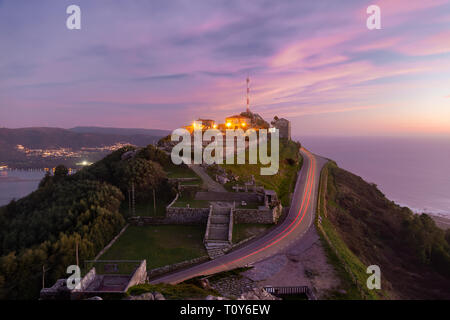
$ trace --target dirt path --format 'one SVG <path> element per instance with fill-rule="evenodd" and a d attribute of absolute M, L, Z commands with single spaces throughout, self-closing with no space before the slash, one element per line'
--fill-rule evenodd
<path fill-rule="evenodd" d="M 212 179 L 206 172 L 204 168 L 199 165 L 191 165 L 190 168 L 201 178 L 203 182 L 206 186 L 209 192 L 210 191 L 223 192 L 227 192 L 225 188 L 220 184 Z"/>

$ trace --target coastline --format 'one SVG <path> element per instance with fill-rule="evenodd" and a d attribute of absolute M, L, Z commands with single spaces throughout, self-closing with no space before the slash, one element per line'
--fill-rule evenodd
<path fill-rule="evenodd" d="M 438 215 L 426 213 L 428 215 L 433 219 L 438 227 L 444 230 L 450 229 L 450 218 L 448 218 Z"/>

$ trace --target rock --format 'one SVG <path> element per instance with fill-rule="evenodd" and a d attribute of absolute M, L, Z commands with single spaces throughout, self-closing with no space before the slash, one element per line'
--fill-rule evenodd
<path fill-rule="evenodd" d="M 282 300 L 272 295 L 262 288 L 255 288 L 252 290 L 242 294 L 238 299 L 239 300 Z"/>
<path fill-rule="evenodd" d="M 165 298 L 162 294 L 158 292 L 154 292 L 153 297 L 154 295 L 154 300 L 166 300 Z"/>
<path fill-rule="evenodd" d="M 205 299 L 206 300 L 228 300 L 225 297 L 217 296 L 208 295 Z"/>
<path fill-rule="evenodd" d="M 129 300 L 156 300 L 153 294 L 151 293 L 145 293 L 143 294 L 142 294 L 138 296 L 133 296 L 129 297 Z"/>
<path fill-rule="evenodd" d="M 104 300 L 102 298 L 98 296 L 96 296 L 92 297 L 85 300 Z"/>
<path fill-rule="evenodd" d="M 200 283 L 203 289 L 207 290 L 211 290 L 212 288 L 208 279 L 204 279 L 200 281 Z"/>

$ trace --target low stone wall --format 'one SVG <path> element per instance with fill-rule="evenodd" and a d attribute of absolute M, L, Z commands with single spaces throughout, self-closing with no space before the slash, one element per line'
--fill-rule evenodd
<path fill-rule="evenodd" d="M 117 235 L 111 240 L 109 244 L 104 247 L 97 255 L 94 259 L 94 261 L 98 260 L 117 240 L 126 230 L 128 228 L 129 224 L 126 224 L 124 228 L 120 231 L 118 235 Z"/>
<path fill-rule="evenodd" d="M 194 192 L 198 190 L 200 185 L 200 181 L 198 185 L 184 185 L 180 184 L 178 188 L 178 189 L 180 192 L 185 191 L 189 191 Z"/>
<path fill-rule="evenodd" d="M 146 260 L 143 260 L 140 265 L 136 270 L 130 280 L 127 286 L 124 291 L 126 292 L 129 288 L 135 285 L 145 283 L 146 279 L 147 279 Z"/>
<path fill-rule="evenodd" d="M 207 256 L 201 256 L 201 257 L 188 260 L 182 262 L 153 269 L 149 270 L 147 273 L 149 279 L 151 279 L 173 271 L 188 267 L 197 264 L 205 262 L 210 260 L 209 256 L 205 255 Z"/>
<path fill-rule="evenodd" d="M 168 178 L 169 182 L 175 183 L 182 182 L 180 183 L 184 182 L 187 182 L 199 180 L 199 178 L 195 177 L 191 177 L 189 178 Z"/>
<path fill-rule="evenodd" d="M 173 224 L 206 224 L 208 219 L 209 211 L 210 213 L 211 208 L 187 208 L 175 207 L 167 208 L 166 215 L 166 220 Z"/>
<path fill-rule="evenodd" d="M 230 215 L 229 225 L 228 232 L 228 240 L 229 244 L 232 244 L 233 224 L 234 226 L 234 210 L 231 210 Z"/>
<path fill-rule="evenodd" d="M 166 208 L 166 216 L 164 217 L 138 216 L 129 218 L 129 223 L 133 225 L 141 226 L 150 225 L 158 225 L 179 224 L 194 225 L 203 224 L 207 223 L 209 213 L 211 209 L 209 208 L 191 208 L 171 207 Z"/>
<path fill-rule="evenodd" d="M 85 291 L 94 280 L 95 280 L 96 276 L 96 270 L 94 266 L 81 280 L 80 283 L 80 288 L 78 289 L 76 288 L 73 290 L 74 292 L 79 291 Z"/>
<path fill-rule="evenodd" d="M 209 192 L 199 191 L 195 196 L 195 200 L 218 201 L 223 201 L 230 202 L 235 201 L 239 202 L 243 201 L 250 202 L 262 202 L 264 199 L 264 195 L 258 193 L 248 192 L 249 193 L 243 192 L 219 192 L 207 191 Z"/>
<path fill-rule="evenodd" d="M 211 209 L 208 214 L 207 221 L 206 229 L 203 242 L 205 245 L 209 239 L 209 233 L 211 221 L 211 216 L 213 212 L 213 209 Z"/>
<path fill-rule="evenodd" d="M 130 217 L 128 221 L 131 225 L 139 226 L 152 225 L 164 225 L 169 224 L 165 217 L 158 217 L 142 216 L 138 216 L 136 217 Z"/>
<path fill-rule="evenodd" d="M 248 224 L 273 224 L 277 223 L 282 212 L 282 208 L 281 205 L 271 209 L 262 210 L 256 209 L 235 209 L 233 217 L 235 224 L 239 223 Z"/>
<path fill-rule="evenodd" d="M 40 292 L 40 300 L 70 300 L 71 295 L 71 291 L 67 288 L 66 283 L 66 279 L 59 279 L 52 287 L 48 288 L 43 288 Z"/>

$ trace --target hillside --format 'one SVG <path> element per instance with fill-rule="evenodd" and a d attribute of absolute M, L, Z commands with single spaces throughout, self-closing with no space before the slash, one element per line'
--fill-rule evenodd
<path fill-rule="evenodd" d="M 151 197 L 152 191 L 159 195 L 158 200 L 165 201 L 174 197 L 175 191 L 167 178 L 161 164 L 168 163 L 168 155 L 150 145 L 145 148 L 137 149 L 130 146 L 117 150 L 98 162 L 70 176 L 65 166 L 58 166 L 53 176 L 48 174 L 41 181 L 37 190 L 25 197 L 0 208 L 0 299 L 32 299 L 37 297 L 42 286 L 42 267 L 47 268 L 45 282 L 50 285 L 65 274 L 66 267 L 75 263 L 75 249 L 78 242 L 80 261 L 92 259 L 120 230 L 124 226 L 128 213 L 121 209 L 129 204 L 131 183 L 134 187 L 136 201 L 148 201 Z M 121 158 L 127 152 L 129 157 Z"/>
<path fill-rule="evenodd" d="M 338 167 L 333 162 L 324 170 L 322 180 L 322 199 L 319 203 L 319 213 L 321 217 L 320 227 L 324 230 L 338 253 L 344 260 L 358 280 L 361 287 L 365 291 L 365 267 L 369 265 L 377 265 L 381 268 L 382 288 L 381 298 L 408 299 L 450 299 L 450 232 L 439 229 L 428 215 L 415 215 L 410 209 L 398 206 L 393 202 L 388 200 L 380 190 L 373 184 L 369 184 L 359 177 Z"/>
<path fill-rule="evenodd" d="M 225 187 L 232 191 L 232 186 L 236 184 L 242 185 L 244 181 L 249 181 L 252 175 L 254 177 L 255 181 L 258 185 L 263 186 L 268 189 L 275 190 L 283 206 L 289 206 L 291 193 L 294 188 L 295 182 L 297 177 L 297 173 L 301 168 L 303 160 L 299 152 L 301 145 L 300 143 L 289 140 L 280 140 L 279 167 L 277 174 L 273 175 L 260 175 L 260 167 L 267 167 L 266 165 L 256 164 L 248 164 L 244 165 L 234 164 L 225 164 L 219 165 L 228 172 L 239 178 L 239 181 L 232 181 L 226 184 Z M 208 167 L 208 172 L 214 180 L 217 172 L 217 165 Z M 246 159 L 250 158 L 248 157 L 248 148 L 246 151 Z M 270 144 L 268 149 L 270 153 Z"/>

